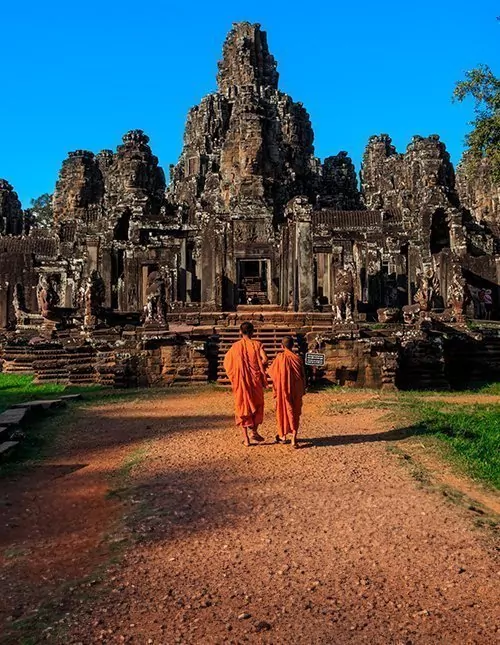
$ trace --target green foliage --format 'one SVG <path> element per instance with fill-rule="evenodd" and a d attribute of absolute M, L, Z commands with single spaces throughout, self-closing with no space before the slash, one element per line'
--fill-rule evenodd
<path fill-rule="evenodd" d="M 35 199 L 31 199 L 30 206 L 26 211 L 26 217 L 32 227 L 39 228 L 51 228 L 53 221 L 52 194 L 45 193 Z"/>
<path fill-rule="evenodd" d="M 475 113 L 476 117 L 472 122 L 473 128 L 466 138 L 468 149 L 465 153 L 463 163 L 468 172 L 474 174 L 477 170 L 480 161 L 486 157 L 490 165 L 492 177 L 495 182 L 500 182 L 500 79 L 496 77 L 488 66 L 482 65 L 466 73 L 465 79 L 456 84 L 453 95 L 454 100 L 461 101 L 471 96 L 475 101 Z"/>
<path fill-rule="evenodd" d="M 450 403 L 432 404 L 426 403 L 416 404 L 414 410 L 419 420 L 419 426 L 423 432 L 434 435 L 446 442 L 451 448 L 455 456 L 467 470 L 471 474 L 500 488 L 500 405 L 484 405 L 478 404 L 471 406 L 457 405 Z"/>

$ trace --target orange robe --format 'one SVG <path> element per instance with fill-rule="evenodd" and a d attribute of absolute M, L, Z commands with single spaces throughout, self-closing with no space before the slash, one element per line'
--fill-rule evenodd
<path fill-rule="evenodd" d="M 265 371 L 267 360 L 262 344 L 258 341 L 244 337 L 230 348 L 224 359 L 224 368 L 231 382 L 235 403 L 235 414 L 236 424 L 245 427 L 255 427 L 263 423 L 264 407 L 264 389 L 267 385 L 267 379 Z"/>
<path fill-rule="evenodd" d="M 302 407 L 302 401 L 305 390 L 305 377 L 303 364 L 301 358 L 288 349 L 285 350 L 277 355 L 269 370 L 273 383 L 274 396 L 276 400 L 276 409 L 277 423 L 280 437 L 284 438 L 288 433 L 297 434 Z"/>

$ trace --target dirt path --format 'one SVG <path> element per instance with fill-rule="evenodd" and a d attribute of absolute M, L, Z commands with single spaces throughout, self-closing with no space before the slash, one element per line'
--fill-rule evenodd
<path fill-rule="evenodd" d="M 330 392 L 306 396 L 302 450 L 268 444 L 245 449 L 232 425 L 231 393 L 203 388 L 195 392 L 168 392 L 164 397 L 104 405 L 90 410 L 72 424 L 70 438 L 57 444 L 53 461 L 13 482 L 2 483 L 2 499 L 11 500 L 0 507 L 1 571 L 0 619 L 12 631 L 19 617 L 25 618 L 61 582 L 90 573 L 99 561 L 104 561 L 110 543 L 124 545 L 121 563 L 108 565 L 103 577 L 83 600 L 72 587 L 60 605 L 60 621 L 41 636 L 54 643 L 143 643 L 165 644 L 267 643 L 276 645 L 409 644 L 491 644 L 500 640 L 498 601 L 500 563 L 490 533 L 475 528 L 465 509 L 420 485 L 387 445 L 396 445 L 400 437 L 380 410 L 357 408 L 351 414 L 327 415 L 325 409 L 336 396 Z M 271 440 L 275 431 L 270 409 L 262 433 Z M 108 487 L 121 488 L 126 473 L 128 490 L 105 496 Z M 43 592 L 32 586 L 42 579 Z"/>

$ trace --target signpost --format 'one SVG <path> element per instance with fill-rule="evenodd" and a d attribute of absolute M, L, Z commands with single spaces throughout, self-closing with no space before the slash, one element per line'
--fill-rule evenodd
<path fill-rule="evenodd" d="M 325 366 L 325 354 L 317 353 L 306 353 L 305 358 L 305 365 L 316 368 Z"/>

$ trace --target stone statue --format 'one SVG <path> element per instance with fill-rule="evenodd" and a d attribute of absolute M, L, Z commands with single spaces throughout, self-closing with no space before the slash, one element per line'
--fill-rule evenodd
<path fill-rule="evenodd" d="M 98 271 L 94 270 L 90 275 L 85 286 L 84 297 L 84 323 L 85 327 L 93 327 L 97 324 L 99 316 L 101 315 L 105 299 L 105 287 L 104 282 Z"/>
<path fill-rule="evenodd" d="M 413 324 L 418 321 L 421 309 L 419 303 L 416 304 L 403 306 L 402 310 L 404 323 L 409 324 Z"/>
<path fill-rule="evenodd" d="M 53 317 L 56 308 L 59 304 L 60 300 L 57 291 L 57 285 L 53 276 L 47 276 L 43 274 L 40 274 L 37 289 L 37 298 L 39 313 L 45 318 L 49 318 Z"/>
<path fill-rule="evenodd" d="M 13 302 L 13 306 L 16 320 L 16 324 L 23 324 L 27 315 L 27 310 L 25 300 L 24 289 L 21 283 L 16 283 L 14 289 Z"/>
<path fill-rule="evenodd" d="M 454 318 L 459 321 L 463 320 L 464 313 L 470 297 L 470 293 L 467 287 L 466 281 L 462 274 L 461 267 L 458 265 L 452 267 L 452 278 L 451 283 L 448 288 L 447 301 L 447 306 L 452 308 Z"/>
<path fill-rule="evenodd" d="M 165 281 L 163 277 L 159 271 L 153 271 L 148 277 L 148 283 L 146 293 L 146 304 L 144 310 L 144 320 L 145 324 L 151 324 L 166 325 L 167 303 L 167 291 Z"/>
<path fill-rule="evenodd" d="M 439 283 L 432 269 L 428 269 L 423 273 L 419 274 L 417 278 L 418 282 L 418 288 L 413 300 L 420 306 L 420 310 L 426 312 L 431 311 L 433 299 L 439 292 Z"/>
<path fill-rule="evenodd" d="M 335 320 L 339 322 L 344 321 L 351 322 L 353 319 L 354 276 L 354 272 L 352 264 L 348 264 L 344 267 L 339 267 L 336 272 L 335 285 L 335 290 L 332 307 Z"/>

